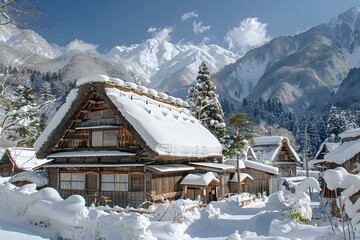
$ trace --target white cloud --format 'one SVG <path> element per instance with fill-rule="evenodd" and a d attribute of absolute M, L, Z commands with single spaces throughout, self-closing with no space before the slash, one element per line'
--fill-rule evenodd
<path fill-rule="evenodd" d="M 75 39 L 66 46 L 66 51 L 79 51 L 83 52 L 90 51 L 96 51 L 98 45 L 87 43 L 81 40 Z"/>
<path fill-rule="evenodd" d="M 243 54 L 247 51 L 253 48 L 263 45 L 271 39 L 267 34 L 267 29 L 266 31 L 267 23 L 262 23 L 256 18 L 247 18 L 242 20 L 238 25 L 227 32 L 224 38 L 229 44 L 229 49 L 235 51 L 239 51 L 239 53 Z"/>
<path fill-rule="evenodd" d="M 181 17 L 181 20 L 184 21 L 185 21 L 191 18 L 196 17 L 194 18 L 198 17 L 198 15 L 195 11 L 191 11 L 191 12 L 184 13 Z"/>
<path fill-rule="evenodd" d="M 210 42 L 210 38 L 206 36 L 201 40 L 200 44 L 203 45 L 205 45 Z"/>
<path fill-rule="evenodd" d="M 147 32 L 152 34 L 152 37 L 154 37 L 162 39 L 167 41 L 170 40 L 171 34 L 174 30 L 174 27 L 170 26 L 166 26 L 168 27 L 160 28 L 150 27 L 147 31 Z"/>
<path fill-rule="evenodd" d="M 201 25 L 204 24 L 200 21 L 201 22 L 195 22 L 194 20 L 193 25 L 193 30 L 196 34 L 205 32 L 206 31 L 210 29 L 211 28 L 210 24 L 209 26 L 205 26 Z"/>

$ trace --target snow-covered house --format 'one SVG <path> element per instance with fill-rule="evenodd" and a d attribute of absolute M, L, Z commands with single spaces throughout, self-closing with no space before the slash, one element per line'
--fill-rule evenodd
<path fill-rule="evenodd" d="M 331 152 L 337 148 L 340 144 L 341 143 L 337 143 L 323 142 L 319 148 L 319 149 L 315 155 L 314 159 L 310 160 L 308 164 L 309 168 L 309 169 L 313 169 L 321 171 L 323 171 L 327 169 L 327 164 L 325 159 L 325 155 Z"/>
<path fill-rule="evenodd" d="M 328 153 L 324 157 L 327 165 L 326 168 L 329 169 L 334 169 L 338 167 L 343 167 L 348 173 L 357 174 L 360 172 L 360 128 L 349 130 L 340 134 L 341 142 L 334 150 Z M 327 187 L 323 192 L 323 196 L 328 198 L 335 197 L 335 191 L 330 191 Z"/>
<path fill-rule="evenodd" d="M 67 97 L 66 101 L 57 112 L 44 131 L 34 144 L 39 158 L 51 158 L 55 160 L 45 166 L 49 176 L 49 186 L 56 188 L 64 198 L 76 193 L 84 196 L 88 204 L 103 196 L 109 197 L 114 205 L 125 206 L 137 206 L 147 199 L 153 201 L 179 197 L 181 193 L 180 180 L 189 173 L 196 172 L 198 167 L 188 163 L 203 162 L 222 158 L 222 147 L 215 137 L 193 117 L 186 108 L 187 104 L 181 100 L 142 86 L 101 75 L 93 75 L 81 78 L 77 82 L 78 87 L 72 90 Z"/>
<path fill-rule="evenodd" d="M 279 168 L 279 177 L 290 177 L 296 175 L 296 166 L 299 166 L 301 162 L 299 157 L 295 150 L 292 147 L 288 138 L 280 136 L 265 136 L 254 138 L 254 143 L 252 147 L 256 155 L 256 161 L 270 165 Z"/>
<path fill-rule="evenodd" d="M 0 176 L 4 177 L 11 176 L 20 172 L 34 170 L 49 162 L 52 160 L 40 159 L 36 158 L 35 149 L 31 148 L 15 147 L 6 148 L 0 160 Z"/>
<path fill-rule="evenodd" d="M 251 146 L 245 146 L 239 159 L 239 163 L 237 163 L 237 159 L 233 158 L 225 159 L 223 163 L 234 166 L 235 168 L 239 167 L 240 173 L 240 183 L 241 187 L 240 192 L 248 192 L 254 194 L 262 193 L 270 194 L 274 191 L 276 191 L 276 185 L 273 184 L 274 180 L 279 174 L 279 168 L 268 164 L 267 163 L 259 162 L 256 154 Z M 229 182 L 229 186 L 230 192 L 234 193 L 238 192 L 239 185 L 237 179 L 237 173 L 235 169 L 230 176 Z"/>
<path fill-rule="evenodd" d="M 5 177 L 11 176 L 8 181 L 14 184 L 14 185 L 21 186 L 28 183 L 35 183 L 38 187 L 42 187 L 47 184 L 48 180 L 45 172 L 37 170 L 43 165 L 50 162 L 51 160 L 42 159 L 37 159 L 35 153 L 35 149 L 31 148 L 15 147 L 11 147 L 4 150 L 0 160 L 0 176 Z"/>

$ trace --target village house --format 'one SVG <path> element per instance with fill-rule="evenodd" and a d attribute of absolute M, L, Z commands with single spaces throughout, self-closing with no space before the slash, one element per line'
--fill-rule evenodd
<path fill-rule="evenodd" d="M 256 137 L 253 139 L 254 143 L 252 147 L 256 155 L 256 161 L 258 162 L 267 164 L 279 168 L 279 177 L 292 177 L 296 176 L 296 167 L 302 164 L 298 155 L 291 145 L 289 140 L 287 137 L 277 136 L 264 136 L 262 137 Z"/>
<path fill-rule="evenodd" d="M 41 168 L 41 166 L 51 161 L 46 159 L 37 159 L 35 153 L 35 149 L 31 148 L 17 147 L 11 147 L 4 150 L 2 157 L 0 159 L 0 176 L 5 177 L 9 177 L 8 181 L 18 186 L 20 186 L 29 183 L 36 183 L 39 188 L 47 184 L 47 177 L 45 171 L 38 171 L 37 169 Z"/>
<path fill-rule="evenodd" d="M 349 173 L 356 174 L 360 172 L 360 128 L 349 130 L 340 134 L 341 141 L 339 145 L 331 151 L 324 156 L 325 164 L 326 164 L 325 169 L 334 169 L 338 167 L 343 167 Z M 322 195 L 325 198 L 332 198 L 336 197 L 335 191 L 328 190 L 325 185 Z M 341 193 L 340 189 L 338 193 Z M 358 193 L 357 195 L 356 199 L 358 197 Z"/>
<path fill-rule="evenodd" d="M 270 194 L 274 191 L 273 188 L 273 178 L 277 177 L 279 173 L 279 168 L 257 161 L 257 157 L 251 146 L 245 146 L 239 159 L 239 164 L 236 158 L 225 159 L 224 163 L 234 166 L 235 168 L 239 167 L 240 173 L 240 192 L 248 192 L 254 194 Z M 235 170 L 230 176 L 229 184 L 230 192 L 235 193 L 239 193 L 239 189 L 238 176 Z"/>
<path fill-rule="evenodd" d="M 325 155 L 331 152 L 337 148 L 340 144 L 341 143 L 337 143 L 323 142 L 319 148 L 319 149 L 315 155 L 314 159 L 310 160 L 308 163 L 309 170 L 310 169 L 315 169 L 313 170 L 323 171 L 327 169 L 327 164 L 325 159 Z"/>
<path fill-rule="evenodd" d="M 217 175 L 210 188 L 205 188 L 204 196 L 213 196 L 205 199 L 211 200 L 228 191 L 227 185 L 222 182 L 229 178 L 230 172 L 226 164 L 208 165 L 208 161 L 220 161 L 222 157 L 222 148 L 218 140 L 189 113 L 186 102 L 140 85 L 101 75 L 94 75 L 81 78 L 77 82 L 78 87 L 72 90 L 63 104 L 35 143 L 37 158 L 54 159 L 45 166 L 49 179 L 49 186 L 58 190 L 61 196 L 65 198 L 73 194 L 81 194 L 89 204 L 103 196 L 111 198 L 113 205 L 124 206 L 138 206 L 146 200 L 160 201 L 182 197 L 184 187 L 192 182 L 183 181 L 188 174 L 201 173 L 212 170 Z"/>

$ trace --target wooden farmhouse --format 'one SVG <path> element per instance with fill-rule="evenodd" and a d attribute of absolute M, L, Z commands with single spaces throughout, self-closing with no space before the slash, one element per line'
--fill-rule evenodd
<path fill-rule="evenodd" d="M 180 184 L 188 174 L 203 173 L 210 171 L 215 171 L 217 179 L 212 182 L 210 188 L 206 188 L 203 195 L 216 194 L 207 200 L 210 200 L 220 196 L 216 196 L 228 191 L 226 184 L 221 183 L 231 174 L 225 165 L 212 166 L 206 165 L 209 160 L 220 160 L 222 147 L 215 137 L 190 114 L 187 108 L 187 104 L 181 100 L 142 86 L 101 75 L 94 75 L 81 78 L 77 82 L 78 87 L 72 90 L 67 97 L 66 101 L 57 112 L 44 131 L 34 144 L 38 158 L 46 158 L 54 160 L 45 165 L 49 179 L 49 186 L 58 190 L 61 196 L 65 198 L 73 194 L 81 194 L 89 204 L 103 196 L 110 197 L 113 205 L 124 206 L 138 206 L 146 200 L 155 201 L 178 198 L 182 195 L 185 184 Z"/>
<path fill-rule="evenodd" d="M 257 157 L 251 146 L 245 146 L 242 152 L 241 158 L 239 159 L 239 163 L 237 163 L 237 160 L 233 158 L 224 160 L 224 163 L 231 165 L 236 169 L 238 165 L 240 169 L 240 183 L 241 187 L 240 192 L 248 192 L 254 194 L 265 193 L 270 195 L 273 191 L 273 179 L 277 177 L 279 173 L 279 169 L 277 167 L 257 161 Z M 230 176 L 229 187 L 231 192 L 238 193 L 239 185 L 237 178 L 237 174 L 235 170 Z"/>
<path fill-rule="evenodd" d="M 256 155 L 257 161 L 263 163 L 279 168 L 279 177 L 289 177 L 296 176 L 296 166 L 299 166 L 301 162 L 299 157 L 295 150 L 292 147 L 288 138 L 280 136 L 266 136 L 262 137 L 258 137 L 254 138 L 254 143 L 252 147 Z"/>
<path fill-rule="evenodd" d="M 38 187 L 42 187 L 48 183 L 48 180 L 45 171 L 37 171 L 41 166 L 51 161 L 49 160 L 43 160 L 37 159 L 35 153 L 35 149 L 31 148 L 13 147 L 5 149 L 0 161 L 0 176 L 5 177 L 12 177 L 7 180 L 17 186 L 21 186 L 28 183 L 36 183 Z"/>
<path fill-rule="evenodd" d="M 331 152 L 337 148 L 340 144 L 341 143 L 335 143 L 323 142 L 319 148 L 319 149 L 315 155 L 314 159 L 310 160 L 308 164 L 309 165 L 309 169 L 313 169 L 315 170 L 322 171 L 326 170 L 328 166 L 327 165 L 325 158 L 325 155 Z"/>
<path fill-rule="evenodd" d="M 360 172 L 360 128 L 349 130 L 340 134 L 341 139 L 341 143 L 334 149 L 330 152 L 325 155 L 324 157 L 326 165 L 326 169 L 334 169 L 338 167 L 343 167 L 348 173 L 357 174 Z M 328 198 L 335 198 L 335 192 L 329 190 L 326 186 L 323 192 L 323 197 Z M 357 193 L 356 197 L 360 196 Z"/>

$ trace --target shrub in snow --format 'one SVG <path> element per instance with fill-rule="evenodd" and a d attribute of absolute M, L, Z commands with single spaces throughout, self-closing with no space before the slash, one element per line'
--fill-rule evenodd
<path fill-rule="evenodd" d="M 295 191 L 295 195 L 288 192 L 287 196 L 284 197 L 285 201 L 284 203 L 288 206 L 282 211 L 285 212 L 290 212 L 290 216 L 292 219 L 296 219 L 300 221 L 305 222 L 311 219 L 312 217 L 312 210 L 310 206 L 311 199 L 310 198 L 305 192 L 311 187 L 318 191 L 320 191 L 319 183 L 316 179 L 312 177 L 309 177 L 305 179 L 296 187 Z"/>
<path fill-rule="evenodd" d="M 199 201 L 195 201 L 187 199 L 182 199 L 172 202 L 165 202 L 156 207 L 154 211 L 154 219 L 160 221 L 171 221 L 175 223 L 180 223 L 185 222 L 183 221 L 187 219 L 187 212 L 190 212 L 195 208 L 199 207 L 200 203 Z"/>

